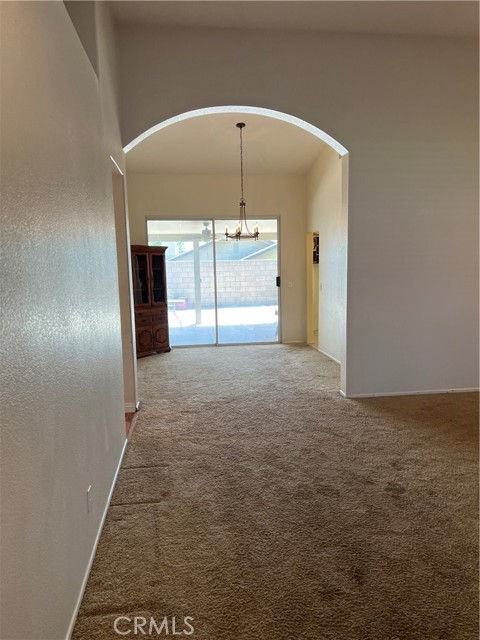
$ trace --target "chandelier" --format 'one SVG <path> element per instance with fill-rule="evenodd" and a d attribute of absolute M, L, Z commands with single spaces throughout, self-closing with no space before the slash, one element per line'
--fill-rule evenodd
<path fill-rule="evenodd" d="M 240 165 L 241 187 L 241 197 L 239 205 L 240 209 L 240 216 L 234 233 L 229 234 L 227 226 L 225 230 L 225 239 L 234 239 L 238 241 L 242 238 L 253 238 L 255 241 L 258 240 L 259 234 L 258 224 L 255 224 L 253 228 L 253 233 L 249 230 L 246 217 L 246 203 L 244 199 L 243 161 L 243 129 L 246 124 L 241 122 L 236 124 L 236 127 L 239 128 L 240 134 Z"/>

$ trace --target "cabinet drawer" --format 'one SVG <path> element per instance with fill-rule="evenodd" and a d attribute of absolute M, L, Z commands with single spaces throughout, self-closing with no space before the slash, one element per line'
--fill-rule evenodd
<path fill-rule="evenodd" d="M 136 316 L 135 321 L 136 326 L 140 327 L 141 326 L 151 326 L 152 324 L 152 316 Z"/>
<path fill-rule="evenodd" d="M 164 312 L 160 314 L 157 314 L 151 317 L 153 325 L 154 324 L 162 324 L 167 323 L 168 316 L 166 312 Z"/>

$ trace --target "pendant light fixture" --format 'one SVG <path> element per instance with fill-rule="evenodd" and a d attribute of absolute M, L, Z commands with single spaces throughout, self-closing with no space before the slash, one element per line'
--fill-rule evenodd
<path fill-rule="evenodd" d="M 244 199 L 243 161 L 243 128 L 245 127 L 245 123 L 240 122 L 235 125 L 239 128 L 240 136 L 240 168 L 241 186 L 240 213 L 239 221 L 238 221 L 235 232 L 230 234 L 229 235 L 227 226 L 225 230 L 225 239 L 234 239 L 238 241 L 243 238 L 258 240 L 259 235 L 258 224 L 255 224 L 253 228 L 253 233 L 249 230 L 246 217 L 246 203 Z"/>

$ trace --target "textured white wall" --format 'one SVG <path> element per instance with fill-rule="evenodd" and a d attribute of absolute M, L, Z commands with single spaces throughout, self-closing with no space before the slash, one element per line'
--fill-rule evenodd
<path fill-rule="evenodd" d="M 348 273 L 347 335 L 348 352 L 346 392 L 351 395 L 478 387 L 478 41 L 466 39 L 346 35 L 254 30 L 176 29 L 167 30 L 139 26 L 122 28 L 120 36 L 122 130 L 124 145 L 160 121 L 193 109 L 222 105 L 252 105 L 289 113 L 315 125 L 332 136 L 349 150 Z"/>
<path fill-rule="evenodd" d="M 346 273 L 347 224 L 343 217 L 342 204 L 342 160 L 335 151 L 326 146 L 307 176 L 307 231 L 319 233 L 318 296 L 318 349 L 340 362 L 343 362 L 345 349 Z"/>
<path fill-rule="evenodd" d="M 282 341 L 287 342 L 305 342 L 305 305 L 305 178 L 301 176 L 248 176 L 248 187 L 246 193 L 249 216 L 280 217 L 280 242 L 282 286 L 281 299 Z M 202 218 L 206 217 L 221 218 L 238 215 L 238 176 L 193 175 L 189 176 L 175 175 L 132 174 L 127 173 L 127 185 L 131 240 L 133 244 L 146 244 L 146 218 Z M 288 281 L 292 283 L 291 289 L 287 285 Z"/>
<path fill-rule="evenodd" d="M 115 110 L 104 81 L 107 74 L 108 18 L 99 5 L 99 28 L 103 38 L 99 59 L 100 85 L 62 2 L 2 2 L 2 127 L 1 131 L 2 173 L 2 438 L 1 458 L 2 480 L 1 638 L 59 640 L 66 637 L 125 438 L 122 366 L 115 238 L 109 153 L 119 154 L 118 128 L 108 115 Z M 86 513 L 86 488 L 92 484 L 92 513 Z"/>

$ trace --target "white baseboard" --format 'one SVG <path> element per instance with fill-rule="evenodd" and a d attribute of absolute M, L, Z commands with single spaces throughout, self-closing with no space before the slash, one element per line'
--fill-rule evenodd
<path fill-rule="evenodd" d="M 126 438 L 125 440 L 110 490 L 102 516 L 89 560 L 75 608 L 71 620 L 66 637 L 66 640 L 70 640 L 81 604 L 95 556 L 97 548 L 113 493 L 128 442 Z"/>
<path fill-rule="evenodd" d="M 336 358 L 331 355 L 318 347 L 316 347 L 317 350 L 328 358 L 334 362 L 339 365 L 341 365 L 341 362 Z"/>
<path fill-rule="evenodd" d="M 328 358 L 337 364 L 341 366 L 341 362 L 336 358 L 327 352 L 321 349 L 317 344 L 312 342 L 308 342 L 307 344 L 314 349 L 321 353 Z"/>
<path fill-rule="evenodd" d="M 125 413 L 135 413 L 137 410 L 137 404 L 139 403 L 125 403 Z"/>
<path fill-rule="evenodd" d="M 454 393 L 464 393 L 479 392 L 480 388 L 462 388 L 460 389 L 451 389 L 429 390 L 412 391 L 392 392 L 388 392 L 364 394 L 352 394 L 346 395 L 344 392 L 340 391 L 341 395 L 346 398 L 351 399 L 363 398 L 380 397 L 401 396 L 424 395 L 430 395 Z"/>

